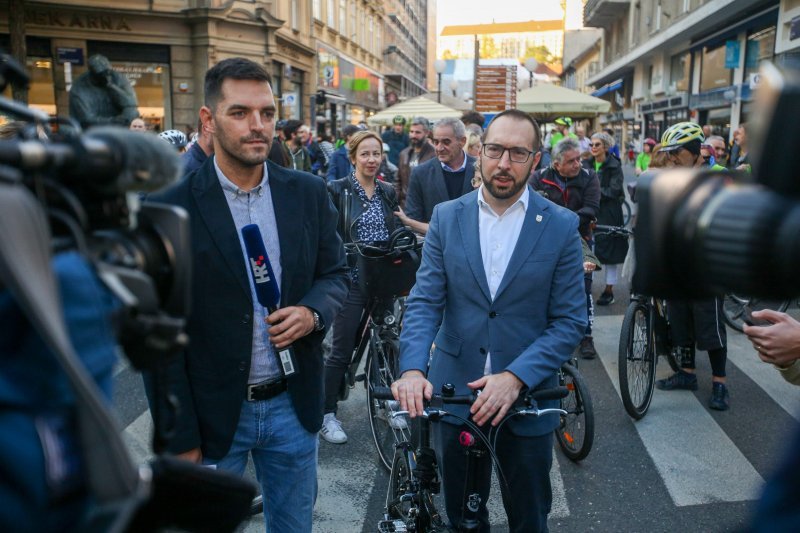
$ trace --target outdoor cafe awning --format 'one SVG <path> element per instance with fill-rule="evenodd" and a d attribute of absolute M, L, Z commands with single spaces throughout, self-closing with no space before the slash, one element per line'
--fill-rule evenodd
<path fill-rule="evenodd" d="M 404 117 L 409 121 L 414 117 L 419 116 L 425 117 L 430 121 L 451 117 L 456 118 L 461 118 L 462 112 L 436 102 L 424 96 L 418 96 L 394 105 L 368 118 L 367 123 L 372 126 L 381 125 L 391 125 L 393 119 L 396 115 L 400 115 Z"/>
<path fill-rule="evenodd" d="M 593 117 L 599 114 L 608 112 L 611 106 L 610 102 L 573 90 L 550 84 L 540 84 L 535 87 L 523 90 L 517 95 L 517 109 L 537 115 L 537 118 L 543 118 L 548 119 L 563 115 L 569 116 L 573 118 L 584 118 Z"/>

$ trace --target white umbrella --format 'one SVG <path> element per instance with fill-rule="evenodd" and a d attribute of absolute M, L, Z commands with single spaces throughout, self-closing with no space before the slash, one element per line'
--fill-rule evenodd
<path fill-rule="evenodd" d="M 517 96 L 517 109 L 543 117 L 548 118 L 564 115 L 574 118 L 593 117 L 601 113 L 608 113 L 611 103 L 605 100 L 573 90 L 550 84 L 540 84 L 534 87 L 522 90 Z"/>
<path fill-rule="evenodd" d="M 458 118 L 462 117 L 462 112 L 438 103 L 423 96 L 418 96 L 392 106 L 368 118 L 367 123 L 372 126 L 383 125 L 391 125 L 394 117 L 398 115 L 403 116 L 409 122 L 413 117 L 421 116 L 431 121 L 449 117 Z"/>

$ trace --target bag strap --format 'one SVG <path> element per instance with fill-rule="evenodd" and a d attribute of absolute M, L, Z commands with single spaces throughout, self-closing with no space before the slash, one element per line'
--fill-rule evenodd
<path fill-rule="evenodd" d="M 51 267 L 51 239 L 46 217 L 41 206 L 32 194 L 20 184 L 0 181 L 0 225 L 4 233 L 0 243 L 0 279 L 59 363 L 70 382 L 75 393 L 79 434 L 84 458 L 88 466 L 88 484 L 94 499 L 103 511 L 116 514 L 114 521 L 103 525 L 106 530 L 117 530 L 122 527 L 144 494 L 144 488 L 126 447 L 120 436 L 120 431 L 110 414 L 96 385 L 75 352 L 70 340 L 64 318 L 57 283 Z"/>

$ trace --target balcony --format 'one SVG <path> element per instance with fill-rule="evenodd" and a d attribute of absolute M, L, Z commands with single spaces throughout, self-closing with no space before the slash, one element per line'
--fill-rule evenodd
<path fill-rule="evenodd" d="M 587 27 L 606 28 L 614 21 L 624 16 L 627 16 L 630 0 L 588 0 L 585 5 L 584 10 L 584 25 Z"/>

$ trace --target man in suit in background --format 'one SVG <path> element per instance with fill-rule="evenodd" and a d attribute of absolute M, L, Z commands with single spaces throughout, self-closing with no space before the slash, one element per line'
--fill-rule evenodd
<path fill-rule="evenodd" d="M 415 285 L 408 299 L 401 338 L 400 379 L 392 385 L 393 395 L 412 418 L 422 413 L 423 401 L 447 382 L 455 385 L 457 395 L 484 389 L 472 406 L 451 406 L 447 409 L 463 417 L 469 416 L 486 431 L 487 422 L 496 427 L 523 389 L 550 388 L 558 385 L 557 372 L 581 340 L 587 323 L 583 277 L 583 265 L 577 215 L 532 193 L 526 183 L 541 154 L 538 124 L 525 113 L 509 109 L 497 115 L 487 128 L 479 164 L 483 182 L 478 190 L 434 208 Z M 553 432 L 560 420 L 552 414 L 540 417 L 520 416 L 509 421 L 498 435 L 496 452 L 509 484 L 502 494 L 511 532 L 545 532 L 552 499 L 549 473 L 552 462 Z M 454 528 L 461 520 L 467 468 L 459 439 L 460 425 L 449 417 L 434 426 L 434 440 L 442 475 L 447 516 Z M 488 531 L 487 501 L 491 476 L 491 460 L 486 456 L 477 460 L 481 531 Z M 539 402 L 539 408 L 557 407 L 557 400 Z M 432 343 L 436 347 L 428 362 Z"/>
<path fill-rule="evenodd" d="M 201 110 L 203 125 L 213 136 L 215 152 L 197 171 L 152 199 L 186 208 L 191 217 L 192 271 L 192 307 L 187 328 L 191 344 L 169 369 L 169 386 L 181 404 L 168 450 L 184 458 L 242 475 L 251 454 L 264 498 L 265 518 L 269 532 L 310 532 L 317 487 L 316 475 L 318 438 L 323 412 L 323 368 L 321 342 L 347 292 L 347 272 L 342 243 L 336 232 L 337 215 L 323 181 L 313 175 L 279 167 L 267 159 L 274 131 L 275 104 L 268 73 L 258 64 L 240 57 L 222 61 L 205 73 L 205 105 Z M 258 303 L 241 234 L 243 225 L 258 224 L 281 294 L 281 308 L 270 314 Z M 277 360 L 276 350 L 291 345 L 296 355 L 297 372 L 286 378 Z"/>
<path fill-rule="evenodd" d="M 405 208 L 396 213 L 404 225 L 408 226 L 418 233 L 425 234 L 435 206 L 442 202 L 455 199 L 473 190 L 471 183 L 474 172 L 475 159 L 466 154 L 464 147 L 467 141 L 465 125 L 459 120 L 452 118 L 438 120 L 433 130 L 433 144 L 437 157 L 417 166 L 412 172 L 409 182 Z"/>
<path fill-rule="evenodd" d="M 435 157 L 436 153 L 428 138 L 429 131 L 430 127 L 429 122 L 425 117 L 415 117 L 412 121 L 409 130 L 410 145 L 399 154 L 399 158 L 397 178 L 394 184 L 400 206 L 404 207 L 411 172 L 419 165 Z"/>

